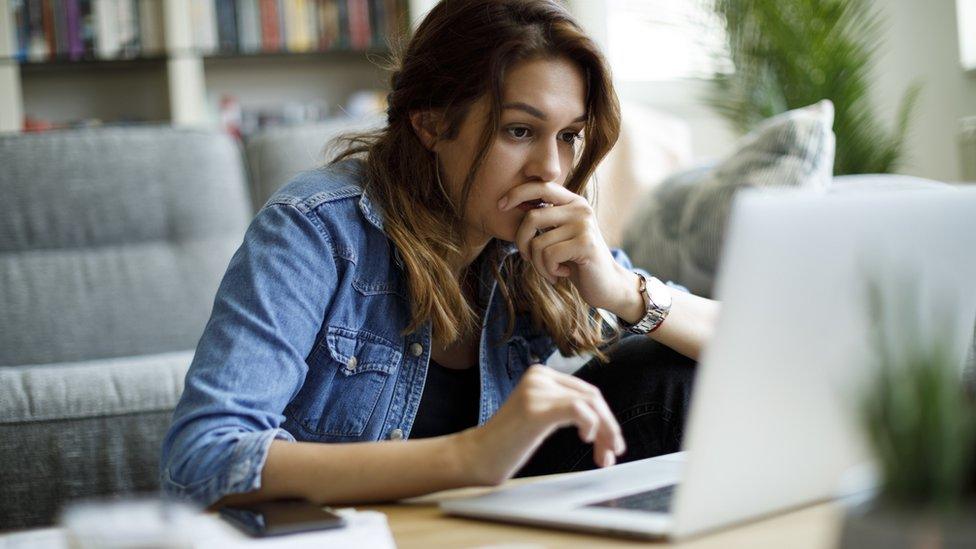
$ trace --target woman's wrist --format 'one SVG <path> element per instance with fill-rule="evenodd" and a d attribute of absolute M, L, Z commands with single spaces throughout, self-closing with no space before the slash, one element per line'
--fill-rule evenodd
<path fill-rule="evenodd" d="M 481 460 L 481 439 L 484 435 L 482 427 L 472 427 L 448 436 L 451 442 L 451 460 L 460 485 L 469 486 L 483 486 L 495 484 L 494 479 L 489 479 Z"/>
<path fill-rule="evenodd" d="M 629 324 L 633 324 L 640 320 L 644 315 L 646 311 L 646 305 L 643 297 L 639 291 L 639 279 L 636 273 L 621 266 L 619 266 L 621 282 L 619 286 L 621 290 L 615 305 L 607 310 Z"/>

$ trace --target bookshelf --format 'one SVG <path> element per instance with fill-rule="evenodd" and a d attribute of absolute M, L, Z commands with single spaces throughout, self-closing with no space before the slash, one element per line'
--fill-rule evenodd
<path fill-rule="evenodd" d="M 359 90 L 382 90 L 387 86 L 385 72 L 376 65 L 376 56 L 384 52 L 385 33 L 381 29 L 399 28 L 402 33 L 437 1 L 433 0 L 0 0 L 0 131 L 22 131 L 25 116 L 55 123 L 92 119 L 110 123 L 143 122 L 191 126 L 218 127 L 221 123 L 217 105 L 223 96 L 233 96 L 243 107 L 256 109 L 300 105 L 332 115 L 342 111 L 347 97 Z M 15 10 L 34 2 L 46 9 L 67 9 L 68 4 L 81 5 L 83 10 L 111 9 L 120 4 L 130 4 L 111 20 L 123 22 L 108 38 L 95 39 L 75 36 L 56 45 L 49 43 L 46 52 L 31 38 L 30 29 L 21 29 L 24 10 Z M 236 42 L 228 41 L 228 21 L 252 30 L 239 32 Z M 261 10 L 273 4 L 280 9 L 279 19 L 267 19 Z M 141 38 L 144 51 L 126 45 L 133 31 Z M 233 18 L 213 19 L 227 9 L 240 10 Z M 105 21 L 89 21 L 89 27 L 105 31 Z M 338 10 L 329 19 L 320 9 Z M 264 41 L 277 30 L 278 42 Z M 331 35 L 322 36 L 328 24 Z M 358 20 L 356 31 L 350 24 Z"/>

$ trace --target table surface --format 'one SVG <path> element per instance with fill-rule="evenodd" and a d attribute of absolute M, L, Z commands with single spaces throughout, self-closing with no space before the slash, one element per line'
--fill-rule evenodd
<path fill-rule="evenodd" d="M 472 488 L 441 492 L 392 504 L 357 506 L 357 509 L 369 509 L 385 513 L 397 545 L 402 549 L 437 547 L 476 547 L 480 546 L 503 547 L 619 547 L 643 545 L 665 545 L 667 542 L 652 542 L 600 535 L 470 519 L 443 515 L 436 503 L 444 499 L 484 493 L 492 489 Z M 810 549 L 835 548 L 839 538 L 843 512 L 840 503 L 828 502 L 810 506 L 747 523 L 684 541 L 674 546 L 693 548 L 732 548 L 736 547 Z M 508 486 L 533 479 L 514 479 L 503 485 Z"/>

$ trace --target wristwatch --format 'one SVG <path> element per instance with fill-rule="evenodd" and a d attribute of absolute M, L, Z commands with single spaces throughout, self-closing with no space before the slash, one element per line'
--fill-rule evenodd
<path fill-rule="evenodd" d="M 672 304 L 671 289 L 655 277 L 647 278 L 640 273 L 636 273 L 639 278 L 639 292 L 643 297 L 646 308 L 644 316 L 632 325 L 618 317 L 618 323 L 623 329 L 636 334 L 646 334 L 654 331 L 663 323 L 670 311 Z"/>

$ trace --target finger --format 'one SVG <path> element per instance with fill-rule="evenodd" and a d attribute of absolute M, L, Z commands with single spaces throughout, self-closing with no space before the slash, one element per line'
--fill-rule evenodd
<path fill-rule="evenodd" d="M 570 237 L 546 246 L 542 250 L 540 254 L 540 260 L 545 271 L 551 275 L 556 277 L 569 275 L 571 271 L 567 263 L 576 263 L 583 266 L 587 262 L 585 242 L 579 238 L 580 230 L 574 227 Z M 532 245 L 535 246 L 535 240 Z"/>
<path fill-rule="evenodd" d="M 529 260 L 529 242 L 539 234 L 541 230 L 549 233 L 548 229 L 557 228 L 570 222 L 575 218 L 572 210 L 562 206 L 557 207 L 537 208 L 526 213 L 517 229 L 514 242 L 522 254 L 523 259 Z"/>
<path fill-rule="evenodd" d="M 591 408 L 584 403 L 571 398 L 566 401 L 572 415 L 572 421 L 576 425 L 581 440 L 586 443 L 593 443 L 599 427 L 599 417 Z"/>
<path fill-rule="evenodd" d="M 570 203 L 578 199 L 586 200 L 579 195 L 554 182 L 534 182 L 517 185 L 499 199 L 499 210 L 504 211 L 516 207 L 523 202 L 540 199 L 558 205 Z"/>
<path fill-rule="evenodd" d="M 557 281 L 555 274 L 547 268 L 544 258 L 544 254 L 548 247 L 555 245 L 561 245 L 561 243 L 571 242 L 575 235 L 575 228 L 571 225 L 564 225 L 540 235 L 532 239 L 529 244 L 529 253 L 531 262 L 538 272 L 553 284 Z"/>
<path fill-rule="evenodd" d="M 618 455 L 626 451 L 626 444 L 619 425 L 615 416 L 597 387 L 575 376 L 554 372 L 560 375 L 552 377 L 556 382 L 577 392 L 583 398 L 587 400 L 600 417 L 602 429 L 601 434 L 607 442 L 607 447 L 612 448 Z"/>
<path fill-rule="evenodd" d="M 600 436 L 601 431 L 605 432 L 603 422 L 591 404 L 586 399 L 578 397 L 571 397 L 568 407 L 576 422 L 581 425 L 585 425 L 586 437 L 581 437 L 584 442 L 593 444 L 593 450 L 594 459 L 597 465 L 606 466 L 613 463 L 605 458 L 607 454 L 613 455 L 613 441 Z"/>

